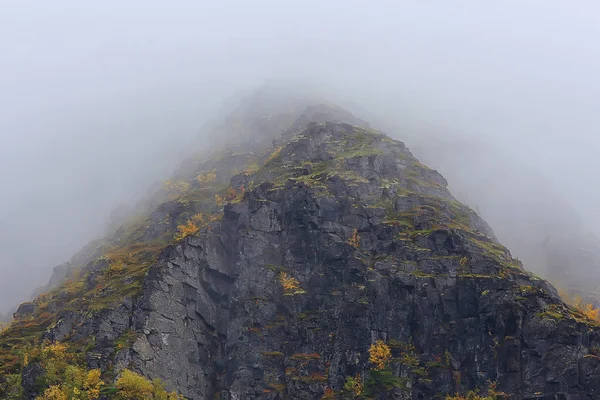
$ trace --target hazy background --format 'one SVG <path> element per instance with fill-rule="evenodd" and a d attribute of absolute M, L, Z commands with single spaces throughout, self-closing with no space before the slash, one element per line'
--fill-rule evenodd
<path fill-rule="evenodd" d="M 514 204 L 493 201 L 489 177 L 519 176 L 522 169 L 545 182 L 537 199 L 549 190 L 576 209 L 587 229 L 598 231 L 600 191 L 597 186 L 599 137 L 600 57 L 597 50 L 600 33 L 600 5 L 593 1 L 418 1 L 176 1 L 0 1 L 0 273 L 0 312 L 27 298 L 34 288 L 46 282 L 53 266 L 66 260 L 81 246 L 101 233 L 113 208 L 142 195 L 152 183 L 165 178 L 174 169 L 205 121 L 233 94 L 272 79 L 288 79 L 312 83 L 331 98 L 349 102 L 391 129 L 390 134 L 417 146 L 438 145 L 431 163 L 456 179 L 476 173 L 495 209 L 481 210 L 485 217 L 501 221 L 503 213 L 511 213 Z M 486 149 L 487 172 L 461 168 L 455 161 L 467 142 Z M 441 157 L 451 148 L 453 156 L 445 165 Z M 513 188 L 509 197 L 518 202 L 520 193 Z M 440 136 L 456 146 L 441 145 Z M 466 200 L 477 194 L 461 193 Z"/>

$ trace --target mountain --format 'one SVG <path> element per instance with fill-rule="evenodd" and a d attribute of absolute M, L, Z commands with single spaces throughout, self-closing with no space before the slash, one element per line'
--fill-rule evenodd
<path fill-rule="evenodd" d="M 411 149 L 427 164 L 443 172 L 448 179 L 453 192 L 461 201 L 475 206 L 492 226 L 500 241 L 513 251 L 529 269 L 549 280 L 573 296 L 579 295 L 596 304 L 600 304 L 600 293 L 598 285 L 600 281 L 600 239 L 586 228 L 581 217 L 560 192 L 555 189 L 540 172 L 525 164 L 507 151 L 499 151 L 483 143 L 456 136 L 435 134 L 425 135 L 410 136 Z"/>
<path fill-rule="evenodd" d="M 579 213 L 568 199 L 568 194 L 555 187 L 551 179 L 557 179 L 518 156 L 519 144 L 505 141 L 501 145 L 482 134 L 459 132 L 437 124 L 428 119 L 399 110 L 394 113 L 372 108 L 366 109 L 347 102 L 349 108 L 370 120 L 378 128 L 401 138 L 421 161 L 441 172 L 448 180 L 450 189 L 458 200 L 473 207 L 493 228 L 499 240 L 505 245 L 532 271 L 556 285 L 567 298 L 574 299 L 578 296 L 600 307 L 600 239 L 594 232 L 595 225 L 588 215 Z"/>
<path fill-rule="evenodd" d="M 0 397 L 5 398 L 101 398 L 175 398 L 162 387 L 191 399 L 458 399 L 454 392 L 471 398 L 560 399 L 600 399 L 600 324 L 592 311 L 566 305 L 551 285 L 527 271 L 496 238 L 486 221 L 451 195 L 443 175 L 419 162 L 401 141 L 394 140 L 335 105 L 265 93 L 247 98 L 221 123 L 210 126 L 210 151 L 190 157 L 163 187 L 140 205 L 115 232 L 87 247 L 69 264 L 62 283 L 19 307 L 13 322 L 0 334 Z"/>

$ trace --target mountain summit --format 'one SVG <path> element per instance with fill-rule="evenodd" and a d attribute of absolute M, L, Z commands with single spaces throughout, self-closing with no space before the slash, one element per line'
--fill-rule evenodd
<path fill-rule="evenodd" d="M 529 273 L 496 239 L 491 229 L 475 212 L 453 199 L 441 174 L 420 163 L 404 144 L 370 128 L 368 124 L 336 106 L 297 101 L 247 104 L 210 129 L 216 141 L 211 152 L 189 158 L 163 189 L 144 202 L 115 233 L 88 246 L 61 270 L 61 284 L 19 308 L 12 323 L 0 335 L 0 394 L 1 398 L 48 399 L 77 398 L 73 393 L 83 393 L 90 398 L 177 398 L 162 387 L 191 399 L 459 399 L 462 395 L 485 399 L 600 399 L 600 328 L 597 322 L 562 302 L 552 286 Z"/>

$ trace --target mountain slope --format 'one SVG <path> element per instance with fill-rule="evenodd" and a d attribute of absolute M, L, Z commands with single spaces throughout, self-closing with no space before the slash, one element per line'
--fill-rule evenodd
<path fill-rule="evenodd" d="M 333 398 L 430 399 L 478 388 L 504 392 L 515 398 L 599 398 L 600 388 L 599 326 L 576 310 L 564 305 L 550 285 L 526 272 L 496 240 L 488 224 L 450 195 L 443 176 L 421 164 L 403 144 L 366 127 L 365 123 L 335 107 L 315 105 L 282 113 L 278 107 L 238 113 L 214 132 L 241 129 L 226 149 L 200 159 L 190 159 L 161 193 L 147 203 L 149 212 L 131 220 L 87 255 L 86 264 L 75 270 L 68 282 L 21 308 L 11 326 L 0 335 L 0 366 L 3 391 L 33 399 L 62 377 L 49 374 L 47 357 L 49 342 L 65 342 L 73 363 L 89 369 L 99 368 L 107 385 L 126 367 L 161 381 L 190 399 L 308 399 Z"/>
<path fill-rule="evenodd" d="M 490 222 L 501 241 L 522 259 L 529 269 L 538 273 L 572 294 L 589 295 L 589 301 L 598 302 L 598 282 L 600 278 L 600 240 L 592 233 L 586 230 L 579 215 L 564 198 L 562 194 L 553 189 L 540 173 L 525 165 L 516 158 L 484 145 L 470 142 L 465 139 L 452 141 L 439 137 L 419 138 L 415 137 L 411 149 L 423 160 L 443 172 L 450 182 L 454 194 L 463 201 L 479 205 L 483 216 Z"/>

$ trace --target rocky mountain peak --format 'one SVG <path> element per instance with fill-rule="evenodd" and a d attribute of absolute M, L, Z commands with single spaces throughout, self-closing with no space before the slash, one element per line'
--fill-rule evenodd
<path fill-rule="evenodd" d="M 487 398 L 591 399 L 600 397 L 600 332 L 598 323 L 563 303 L 550 285 L 529 273 L 496 239 L 491 229 L 474 211 L 453 199 L 441 174 L 420 163 L 404 145 L 335 106 L 305 103 L 301 109 L 263 109 L 257 115 L 240 109 L 214 130 L 215 135 L 227 132 L 237 140 L 201 158 L 190 159 L 147 205 L 148 211 L 124 223 L 115 233 L 79 257 L 79 271 L 55 289 L 38 297 L 0 336 L 0 395 L 34 399 L 54 386 L 70 391 L 65 375 L 69 365 L 59 363 L 52 350 L 57 343 L 65 346 L 68 363 L 83 372 L 100 370 L 104 398 L 119 398 L 119 379 L 127 370 L 165 383 L 167 388 L 191 399 L 445 399 L 455 393 L 474 391 Z"/>

